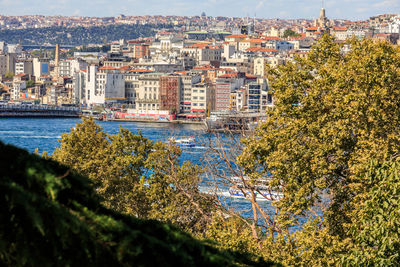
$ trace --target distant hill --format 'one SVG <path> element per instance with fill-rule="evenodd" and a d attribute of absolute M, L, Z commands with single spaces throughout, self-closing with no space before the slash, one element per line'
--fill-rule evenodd
<path fill-rule="evenodd" d="M 172 28 L 172 25 L 124 25 L 95 26 L 86 28 L 82 27 L 69 28 L 65 27 L 31 28 L 27 29 L 0 30 L 0 41 L 4 41 L 8 43 L 15 44 L 19 43 L 25 45 L 41 45 L 47 43 L 54 44 L 71 45 L 78 46 L 76 45 L 99 44 L 114 40 L 125 39 L 127 40 L 134 39 L 141 37 L 149 37 L 155 35 L 156 29 L 167 28 Z"/>

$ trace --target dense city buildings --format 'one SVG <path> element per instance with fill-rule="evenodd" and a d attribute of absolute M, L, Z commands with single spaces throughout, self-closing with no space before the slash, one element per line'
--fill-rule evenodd
<path fill-rule="evenodd" d="M 75 105 L 89 109 L 96 107 L 123 109 L 129 113 L 152 116 L 171 115 L 183 118 L 201 119 L 213 112 L 222 112 L 265 113 L 273 104 L 272 88 L 268 87 L 267 70 L 297 59 L 306 56 L 312 45 L 324 34 L 331 34 L 340 43 L 349 38 L 371 38 L 399 43 L 400 25 L 400 15 L 383 15 L 372 17 L 366 21 L 351 21 L 328 18 L 323 7 L 315 20 L 300 19 L 292 20 L 235 18 L 198 16 L 191 17 L 169 16 L 119 16 L 110 18 L 46 16 L 0 16 L 0 31 L 6 29 L 30 29 L 62 26 L 67 28 L 115 25 L 158 25 L 154 36 L 137 38 L 132 40 L 121 39 L 98 44 L 83 45 L 76 47 L 66 47 L 61 44 L 53 44 L 52 48 L 28 47 L 23 44 L 10 44 L 5 40 L 0 40 L 0 99 L 14 103 L 30 103 L 48 105 Z"/>

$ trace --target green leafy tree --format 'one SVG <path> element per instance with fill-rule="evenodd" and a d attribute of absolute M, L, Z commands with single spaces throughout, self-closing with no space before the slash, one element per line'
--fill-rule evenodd
<path fill-rule="evenodd" d="M 286 29 L 284 32 L 283 36 L 284 38 L 293 37 L 298 37 L 302 35 L 298 33 L 297 33 L 291 29 Z"/>
<path fill-rule="evenodd" d="M 329 194 L 328 207 L 324 215 L 332 234 L 344 235 L 343 223 L 348 221 L 349 200 L 363 190 L 365 184 L 361 174 L 369 164 L 371 158 L 381 161 L 390 158 L 400 150 L 400 137 L 397 133 L 400 122 L 400 49 L 386 42 L 375 43 L 369 40 L 361 41 L 353 40 L 349 41 L 350 51 L 346 53 L 342 52 L 341 45 L 335 43 L 332 37 L 325 35 L 312 49 L 307 59 L 297 59 L 297 62 L 288 64 L 270 72 L 269 78 L 271 87 L 274 91 L 275 107 L 269 114 L 267 121 L 260 127 L 257 138 L 246 140 L 247 147 L 239 159 L 246 172 L 250 173 L 258 170 L 265 175 L 268 170 L 273 174 L 271 184 L 282 186 L 286 197 L 275 204 L 281 212 L 279 216 L 281 225 L 290 225 L 296 222 L 298 216 L 302 215 L 320 201 L 323 193 Z"/>
<path fill-rule="evenodd" d="M 155 143 L 145 138 L 140 134 L 134 134 L 124 128 L 116 135 L 108 135 L 91 119 L 85 119 L 82 123 L 77 124 L 76 128 L 69 133 L 63 135 L 60 141 L 60 147 L 55 150 L 52 158 L 91 178 L 96 186 L 96 190 L 104 199 L 106 206 L 122 212 L 136 216 L 140 218 L 155 219 L 175 224 L 186 230 L 194 232 L 202 232 L 211 218 L 211 212 L 215 210 L 214 199 L 201 193 L 198 188 L 200 177 L 201 169 L 187 162 L 180 165 L 179 160 L 181 150 L 176 146 L 164 144 L 160 142 Z"/>
<path fill-rule="evenodd" d="M 400 266 L 400 214 L 399 210 L 400 200 L 400 163 L 399 161 L 381 163 L 373 162 L 365 176 L 365 183 L 366 191 L 355 198 L 352 203 L 354 208 L 351 215 L 351 223 L 348 224 L 350 240 L 352 241 L 350 253 L 342 258 L 342 263 L 348 265 L 371 266 Z"/>
<path fill-rule="evenodd" d="M 8 72 L 3 76 L 7 79 L 12 79 L 14 77 L 14 73 L 12 72 Z"/>
<path fill-rule="evenodd" d="M 266 214 L 263 224 L 266 235 L 258 234 L 258 239 L 264 243 L 261 253 L 277 256 L 273 260 L 289 265 L 333 265 L 343 263 L 342 258 L 348 258 L 347 264 L 388 264 L 396 265 L 398 246 L 394 232 L 399 230 L 393 209 L 384 209 L 393 202 L 383 200 L 391 194 L 397 199 L 394 185 L 390 181 L 386 184 L 378 179 L 370 179 L 368 173 L 371 159 L 380 162 L 389 161 L 397 156 L 400 146 L 398 131 L 400 121 L 400 49 L 387 42 L 374 42 L 370 40 L 351 40 L 339 45 L 330 35 L 324 35 L 313 48 L 306 59 L 297 58 L 294 62 L 269 70 L 269 85 L 273 90 L 275 107 L 269 111 L 267 120 L 260 126 L 255 136 L 244 139 L 245 150 L 237 159 L 244 173 L 249 179 L 249 188 L 257 183 L 257 179 L 271 175 L 268 185 L 283 191 L 284 198 L 272 203 L 276 207 L 275 216 L 254 203 L 255 214 Z M 304 216 L 314 218 L 303 226 L 300 221 Z M 301 227 L 294 234 L 289 230 L 292 226 Z M 380 219 L 388 222 L 379 226 Z M 384 191 L 392 192 L 383 196 Z"/>
<path fill-rule="evenodd" d="M 26 83 L 26 87 L 29 88 L 34 87 L 35 86 L 35 82 L 32 80 L 28 80 Z"/>

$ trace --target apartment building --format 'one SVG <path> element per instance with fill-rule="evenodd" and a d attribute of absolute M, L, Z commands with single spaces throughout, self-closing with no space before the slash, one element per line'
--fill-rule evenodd
<path fill-rule="evenodd" d="M 12 54 L 9 53 L 5 54 L 0 54 L 0 76 L 2 76 L 6 74 L 8 72 L 13 72 L 14 74 L 15 68 L 16 58 L 16 54 Z"/>
<path fill-rule="evenodd" d="M 215 98 L 215 111 L 225 111 L 231 109 L 232 105 L 231 100 L 231 92 L 233 92 L 240 88 L 244 84 L 244 80 L 243 76 L 236 73 L 226 74 L 220 76 L 216 79 Z"/>
<path fill-rule="evenodd" d="M 210 96 L 209 89 L 206 83 L 202 82 L 204 83 L 198 83 L 193 85 L 192 89 L 191 98 L 191 113 L 206 113 L 208 109 L 208 105 Z"/>
<path fill-rule="evenodd" d="M 136 91 L 136 97 L 135 101 L 136 105 L 135 108 L 135 112 L 139 113 L 148 114 L 159 114 L 159 110 L 160 104 L 159 100 L 160 86 L 160 77 L 164 74 L 160 73 L 149 73 L 145 74 L 141 74 L 139 77 L 139 86 Z"/>
<path fill-rule="evenodd" d="M 92 65 L 87 68 L 86 82 L 86 103 L 89 105 L 100 105 L 118 103 L 125 103 L 126 100 L 125 95 L 125 84 L 124 75 L 117 69 L 110 67 L 99 67 Z"/>
<path fill-rule="evenodd" d="M 33 75 L 33 63 L 31 59 L 26 59 L 28 60 L 21 60 L 16 62 L 15 65 L 15 74 L 17 75 L 22 74 L 26 74 Z"/>
<path fill-rule="evenodd" d="M 159 84 L 160 86 L 160 104 L 159 108 L 164 111 L 168 111 L 172 114 L 177 114 L 180 110 L 180 101 L 181 81 L 181 77 L 176 75 L 168 75 L 166 76 L 161 76 Z"/>
<path fill-rule="evenodd" d="M 47 76 L 50 74 L 50 70 L 49 61 L 50 60 L 46 59 L 33 58 L 33 74 L 35 77 L 37 82 L 42 76 Z"/>

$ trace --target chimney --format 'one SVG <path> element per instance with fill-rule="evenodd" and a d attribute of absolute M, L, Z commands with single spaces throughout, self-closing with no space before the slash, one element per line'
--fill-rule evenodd
<path fill-rule="evenodd" d="M 60 51 L 59 47 L 60 48 L 59 44 L 56 44 L 55 57 L 55 66 L 58 67 L 59 65 L 59 49 Z"/>
<path fill-rule="evenodd" d="M 58 81 L 59 77 L 59 55 L 60 51 L 59 47 L 60 48 L 59 44 L 56 44 L 55 57 L 55 78 L 54 76 L 55 81 Z"/>

